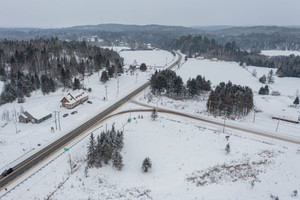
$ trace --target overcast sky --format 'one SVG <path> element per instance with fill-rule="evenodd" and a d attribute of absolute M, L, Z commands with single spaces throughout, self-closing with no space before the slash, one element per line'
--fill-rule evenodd
<path fill-rule="evenodd" d="M 140 24 L 140 25 L 151 24 L 194 26 L 225 25 L 247 25 L 300 25 L 300 0 L 0 0 L 0 27 L 39 27 L 43 28 L 54 27 L 66 27 L 78 25 L 91 25 L 105 23 Z"/>

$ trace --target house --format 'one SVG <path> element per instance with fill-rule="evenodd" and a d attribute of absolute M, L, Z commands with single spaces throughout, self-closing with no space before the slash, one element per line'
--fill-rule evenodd
<path fill-rule="evenodd" d="M 71 93 L 69 93 L 61 100 L 62 104 L 62 106 L 68 108 L 68 109 L 72 109 L 82 103 L 88 100 L 88 95 L 82 90 L 76 90 Z"/>
<path fill-rule="evenodd" d="M 195 59 L 200 60 L 204 60 L 204 57 L 198 57 Z"/>
<path fill-rule="evenodd" d="M 33 123 L 38 124 L 52 117 L 52 116 L 51 112 L 50 112 L 43 107 L 41 106 L 37 106 L 37 107 L 27 110 L 19 116 L 19 122 L 22 123 L 26 123 L 30 122 Z"/>
<path fill-rule="evenodd" d="M 218 59 L 216 58 L 212 58 L 211 61 L 218 61 Z"/>

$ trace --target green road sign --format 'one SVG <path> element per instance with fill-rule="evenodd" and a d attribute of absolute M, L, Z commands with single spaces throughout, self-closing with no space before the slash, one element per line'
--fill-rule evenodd
<path fill-rule="evenodd" d="M 131 118 L 128 118 L 128 122 L 131 122 Z"/>
<path fill-rule="evenodd" d="M 64 148 L 65 151 L 69 151 L 69 148 Z"/>

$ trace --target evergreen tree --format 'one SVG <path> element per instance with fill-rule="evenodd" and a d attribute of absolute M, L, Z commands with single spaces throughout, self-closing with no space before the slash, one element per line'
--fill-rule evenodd
<path fill-rule="evenodd" d="M 274 79 L 273 74 L 274 76 L 273 70 L 270 70 L 268 74 L 268 83 L 270 84 L 274 83 Z"/>
<path fill-rule="evenodd" d="M 265 84 L 267 79 L 265 75 L 263 75 L 263 76 L 259 78 L 259 82 L 262 82 L 260 83 Z"/>
<path fill-rule="evenodd" d="M 112 78 L 115 72 L 115 70 L 114 66 L 110 66 L 112 67 L 107 67 L 108 75 L 111 79 Z"/>
<path fill-rule="evenodd" d="M 91 133 L 90 140 L 88 147 L 87 160 L 88 167 L 92 167 L 94 165 L 95 161 L 95 154 L 96 156 L 95 149 L 95 142 L 94 138 L 93 133 Z"/>
<path fill-rule="evenodd" d="M 106 83 L 109 79 L 108 75 L 106 71 L 103 71 L 101 75 L 100 81 L 104 83 Z"/>
<path fill-rule="evenodd" d="M 299 105 L 299 97 L 296 97 L 296 98 L 293 103 L 293 104 L 298 105 Z"/>
<path fill-rule="evenodd" d="M 152 164 L 150 158 L 148 157 L 144 159 L 142 165 L 142 171 L 146 173 L 146 172 L 150 171 L 148 170 L 152 168 Z"/>
<path fill-rule="evenodd" d="M 259 94 L 262 95 L 269 95 L 269 89 L 267 84 L 265 87 L 261 87 L 259 91 Z"/>
<path fill-rule="evenodd" d="M 188 94 L 193 97 L 193 96 L 197 95 L 198 91 L 197 87 L 197 83 L 195 79 L 193 78 L 194 79 L 189 79 L 187 82 L 187 84 Z"/>
<path fill-rule="evenodd" d="M 74 78 L 73 89 L 74 90 L 82 88 L 81 87 L 80 80 L 76 78 Z"/>
<path fill-rule="evenodd" d="M 155 108 L 153 108 L 151 116 L 154 121 L 156 119 L 158 115 L 157 116 L 157 112 Z"/>
<path fill-rule="evenodd" d="M 146 71 L 147 69 L 147 67 L 145 63 L 142 63 L 140 66 L 140 70 L 142 71 Z"/>
<path fill-rule="evenodd" d="M 118 170 L 122 170 L 123 166 L 124 166 L 123 161 L 123 159 L 121 155 L 118 151 L 114 151 L 112 155 L 112 163 L 113 167 L 114 167 Z"/>
<path fill-rule="evenodd" d="M 227 154 L 229 154 L 231 150 L 230 147 L 229 143 L 228 143 L 225 148 L 226 155 Z"/>
<path fill-rule="evenodd" d="M 178 96 L 179 94 L 183 89 L 184 88 L 182 78 L 179 76 L 177 76 L 174 81 L 173 84 L 173 90 L 177 95 Z"/>
<path fill-rule="evenodd" d="M 102 167 L 103 155 L 103 151 L 101 141 L 101 139 L 99 135 L 97 137 L 97 142 L 95 146 L 95 161 L 94 163 L 95 167 Z"/>

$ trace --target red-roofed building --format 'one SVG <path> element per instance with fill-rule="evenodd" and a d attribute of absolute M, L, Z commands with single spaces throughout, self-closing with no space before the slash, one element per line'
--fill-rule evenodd
<path fill-rule="evenodd" d="M 82 103 L 88 100 L 88 95 L 82 90 L 76 90 L 71 93 L 69 93 L 61 100 L 62 104 L 62 106 L 68 108 L 68 109 L 72 109 Z"/>

